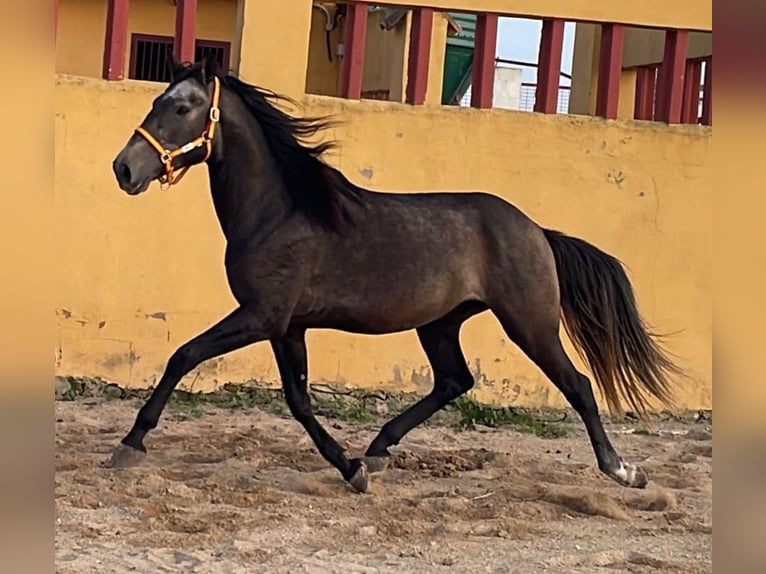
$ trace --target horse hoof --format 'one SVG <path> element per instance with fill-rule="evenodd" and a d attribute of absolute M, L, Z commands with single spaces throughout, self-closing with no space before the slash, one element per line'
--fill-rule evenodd
<path fill-rule="evenodd" d="M 378 473 L 384 471 L 388 467 L 390 460 L 390 456 L 365 456 L 361 459 L 366 465 L 369 473 L 372 474 Z"/>
<path fill-rule="evenodd" d="M 369 480 L 368 470 L 364 461 L 359 461 L 359 467 L 348 481 L 351 486 L 359 493 L 366 493 L 368 488 Z"/>
<path fill-rule="evenodd" d="M 146 452 L 134 448 L 121 443 L 115 448 L 108 464 L 109 468 L 125 468 L 135 466 L 141 463 L 146 456 Z"/>
<path fill-rule="evenodd" d="M 645 472 L 636 466 L 620 460 L 620 465 L 616 470 L 607 473 L 608 476 L 623 486 L 631 488 L 635 488 L 642 489 L 646 487 L 648 483 L 648 478 Z"/>

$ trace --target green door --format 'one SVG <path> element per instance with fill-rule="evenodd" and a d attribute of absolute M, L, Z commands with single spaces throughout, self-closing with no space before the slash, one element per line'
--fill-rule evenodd
<path fill-rule="evenodd" d="M 442 105 L 457 105 L 470 85 L 475 42 L 476 16 L 462 13 L 450 13 L 451 17 L 459 23 L 462 28 L 460 32 L 447 38 L 444 66 Z"/>

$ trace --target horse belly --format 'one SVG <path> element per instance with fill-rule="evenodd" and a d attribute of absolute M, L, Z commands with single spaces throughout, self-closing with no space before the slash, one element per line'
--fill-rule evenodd
<path fill-rule="evenodd" d="M 475 284 L 478 280 L 466 281 L 464 273 L 450 273 L 442 272 L 405 278 L 396 273 L 383 275 L 375 273 L 360 280 L 349 280 L 341 287 L 312 290 L 313 306 L 317 312 L 313 313 L 312 326 L 330 328 L 366 334 L 380 334 L 410 330 L 431 322 L 445 315 L 462 303 L 469 300 L 481 300 L 482 296 Z M 322 297 L 322 293 L 332 293 L 332 297 Z"/>

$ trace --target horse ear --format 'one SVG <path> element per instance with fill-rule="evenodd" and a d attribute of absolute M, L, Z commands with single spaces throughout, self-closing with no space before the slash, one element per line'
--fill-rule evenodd
<path fill-rule="evenodd" d="M 219 75 L 219 67 L 218 63 L 214 57 L 210 55 L 205 55 L 207 56 L 203 56 L 201 63 L 201 67 L 203 83 L 207 84 L 209 82 L 216 76 Z"/>
<path fill-rule="evenodd" d="M 168 50 L 168 55 L 166 59 L 166 65 L 168 66 L 170 77 L 172 82 L 177 74 L 183 67 L 182 63 L 178 60 L 177 60 L 173 51 L 172 46 Z"/>

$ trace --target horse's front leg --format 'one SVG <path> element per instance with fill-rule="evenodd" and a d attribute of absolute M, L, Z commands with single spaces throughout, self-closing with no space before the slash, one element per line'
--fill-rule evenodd
<path fill-rule="evenodd" d="M 174 352 L 167 364 L 164 374 L 148 400 L 139 411 L 134 425 L 115 450 L 110 461 L 110 467 L 122 467 L 136 465 L 147 453 L 143 441 L 147 433 L 157 426 L 160 416 L 175 388 L 182 378 L 202 362 L 274 336 L 274 322 L 265 323 L 255 309 L 240 307 L 209 329 L 183 345 Z"/>

